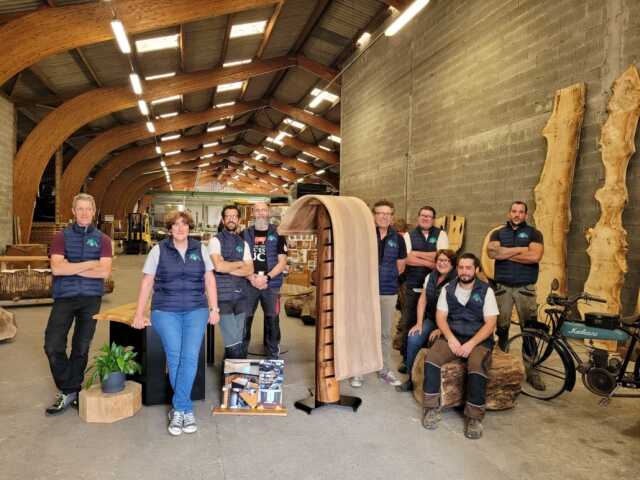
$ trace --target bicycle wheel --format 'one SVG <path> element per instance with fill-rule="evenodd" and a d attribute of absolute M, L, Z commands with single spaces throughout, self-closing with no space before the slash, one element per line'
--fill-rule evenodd
<path fill-rule="evenodd" d="M 567 368 L 553 338 L 543 333 L 526 330 L 510 339 L 506 351 L 522 361 L 525 372 L 525 376 L 521 385 L 523 394 L 537 399 L 550 400 L 560 395 L 565 389 L 567 378 Z"/>

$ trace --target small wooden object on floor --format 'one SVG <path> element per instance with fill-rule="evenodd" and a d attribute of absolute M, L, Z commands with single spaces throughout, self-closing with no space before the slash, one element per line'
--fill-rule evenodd
<path fill-rule="evenodd" d="M 258 407 L 254 409 L 245 409 L 231 408 L 217 407 L 213 409 L 213 415 L 229 415 L 252 416 L 258 415 L 271 416 L 287 416 L 288 412 L 286 408 L 264 408 Z"/>
<path fill-rule="evenodd" d="M 521 390 L 521 383 L 524 378 L 524 370 L 521 362 L 517 361 L 515 357 L 496 348 L 493 352 L 492 364 L 489 370 L 489 379 L 486 395 L 487 410 L 503 410 L 513 408 L 517 397 Z M 443 408 L 455 407 L 464 404 L 466 381 L 466 364 L 459 359 L 445 364 L 442 368 L 441 404 Z M 423 399 L 424 360 L 426 349 L 422 348 L 418 354 L 415 360 L 412 372 L 412 377 L 414 385 L 414 397 L 421 406 Z"/>
<path fill-rule="evenodd" d="M 141 386 L 138 382 L 127 381 L 124 388 L 121 392 L 110 394 L 106 394 L 102 392 L 100 385 L 94 385 L 88 389 L 81 390 L 79 400 L 79 414 L 82 419 L 89 423 L 112 423 L 125 418 L 131 417 L 140 410 L 142 403 Z"/>
<path fill-rule="evenodd" d="M 0 341 L 11 340 L 16 336 L 17 332 L 17 327 L 14 314 L 0 307 Z"/>

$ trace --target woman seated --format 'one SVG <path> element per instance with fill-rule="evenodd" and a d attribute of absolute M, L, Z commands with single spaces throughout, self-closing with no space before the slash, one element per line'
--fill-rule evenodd
<path fill-rule="evenodd" d="M 413 364 L 420 349 L 426 346 L 441 334 L 436 327 L 435 316 L 437 301 L 442 287 L 456 277 L 455 254 L 451 249 L 440 249 L 436 255 L 436 268 L 426 276 L 423 290 L 419 298 L 417 309 L 417 324 L 408 332 L 407 343 L 407 372 L 410 378 L 401 385 L 396 387 L 397 391 L 404 392 L 413 390 L 413 383 L 411 377 Z"/>
<path fill-rule="evenodd" d="M 197 240 L 189 238 L 189 232 L 193 225 L 192 217 L 188 213 L 175 210 L 167 214 L 166 227 L 171 235 L 152 248 L 145 262 L 133 327 L 141 329 L 147 325 L 144 313 L 149 296 L 153 289 L 151 308 L 151 325 L 160 337 L 166 357 L 170 383 L 173 390 L 172 409 L 169 414 L 168 432 L 176 437 L 182 433 L 194 433 L 197 429 L 191 398 L 192 389 L 197 371 L 199 354 L 207 323 L 214 325 L 220 320 L 213 266 L 205 247 Z"/>

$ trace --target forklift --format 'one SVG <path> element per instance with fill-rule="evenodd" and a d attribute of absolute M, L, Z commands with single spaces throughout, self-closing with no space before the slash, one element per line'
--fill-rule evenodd
<path fill-rule="evenodd" d="M 127 232 L 125 248 L 125 254 L 147 254 L 151 246 L 151 232 L 149 216 L 147 213 L 129 213 L 127 221 Z"/>

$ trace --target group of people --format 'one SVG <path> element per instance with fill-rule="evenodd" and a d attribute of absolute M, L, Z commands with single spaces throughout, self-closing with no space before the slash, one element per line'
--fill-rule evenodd
<path fill-rule="evenodd" d="M 380 307 L 381 311 L 383 366 L 377 376 L 400 392 L 413 391 L 412 370 L 418 351 L 426 347 L 423 391 L 424 395 L 422 424 L 427 429 L 436 429 L 440 419 L 441 367 L 457 357 L 467 361 L 467 380 L 465 414 L 465 437 L 476 440 L 482 436 L 482 421 L 485 410 L 486 387 L 494 342 L 494 333 L 498 334 L 498 347 L 507 350 L 512 311 L 515 304 L 521 328 L 536 317 L 535 287 L 544 246 L 542 234 L 527 223 L 528 209 L 524 202 L 514 201 L 510 207 L 506 224 L 491 235 L 487 250 L 488 256 L 495 260 L 495 274 L 491 285 L 479 277 L 480 261 L 472 252 L 458 255 L 450 249 L 446 232 L 434 225 L 436 210 L 428 205 L 419 209 L 416 227 L 402 235 L 392 227 L 394 207 L 390 201 L 382 200 L 375 203 L 372 210 L 378 239 Z M 402 384 L 391 368 L 392 329 L 399 289 L 403 289 L 402 314 L 399 322 L 402 362 L 398 368 L 398 372 L 408 374 L 408 379 Z M 526 380 L 536 389 L 545 390 L 544 382 L 535 371 L 526 371 Z M 353 377 L 350 384 L 355 388 L 363 386 L 363 377 Z"/>
<path fill-rule="evenodd" d="M 377 376 L 401 392 L 414 390 L 411 372 L 418 351 L 426 346 L 422 426 L 435 430 L 440 418 L 441 367 L 456 357 L 467 360 L 466 437 L 481 438 L 488 371 L 496 332 L 501 349 L 506 350 L 514 303 L 522 326 L 526 324 L 536 313 L 535 288 L 543 246 L 542 233 L 527 224 L 527 204 L 516 200 L 510 207 L 507 223 L 490 237 L 487 254 L 495 260 L 495 277 L 491 286 L 479 278 L 480 262 L 472 253 L 454 254 L 445 231 L 434 226 L 437 211 L 429 205 L 419 209 L 416 228 L 403 234 L 393 228 L 394 204 L 381 199 L 372 208 L 377 233 L 383 365 Z M 269 222 L 269 206 L 264 203 L 253 204 L 254 225 L 238 232 L 240 212 L 236 206 L 226 206 L 222 211 L 222 229 L 206 246 L 188 236 L 194 224 L 189 212 L 173 210 L 166 218 L 166 228 L 171 234 L 152 248 L 145 261 L 133 326 L 139 330 L 151 324 L 158 334 L 164 348 L 173 396 L 167 429 L 172 436 L 197 431 L 191 396 L 200 348 L 207 324 L 220 324 L 226 358 L 246 358 L 251 337 L 251 325 L 259 302 L 264 313 L 264 345 L 267 358 L 278 358 L 280 338 L 280 289 L 287 263 L 286 241 Z M 111 240 L 93 226 L 96 205 L 91 195 L 79 194 L 73 200 L 74 223 L 55 236 L 51 248 L 54 302 L 45 334 L 45 349 L 59 394 L 45 413 L 55 416 L 77 403 L 96 323 L 92 316 L 99 312 L 104 280 L 111 274 Z M 403 307 L 400 322 L 402 363 L 397 371 L 409 374 L 405 383 L 398 379 L 392 365 L 392 333 L 399 289 L 403 289 Z M 546 386 L 534 372 L 527 372 L 527 381 L 540 390 Z M 70 356 L 66 352 L 67 335 L 75 319 L 75 325 Z M 363 377 L 353 377 L 350 384 L 355 388 L 363 386 Z M 150 323 L 146 315 L 147 303 L 151 295 Z"/>
<path fill-rule="evenodd" d="M 174 210 L 167 215 L 165 225 L 171 236 L 152 247 L 145 261 L 132 327 L 140 330 L 151 325 L 160 337 L 166 358 L 170 383 L 173 389 L 172 408 L 169 413 L 168 431 L 173 436 L 198 431 L 191 396 L 200 349 L 207 325 L 219 324 L 225 349 L 225 358 L 246 358 L 251 338 L 251 326 L 259 302 L 264 313 L 264 347 L 267 358 L 278 358 L 281 333 L 279 322 L 280 299 L 279 292 L 287 263 L 286 242 L 269 222 L 269 206 L 262 202 L 253 205 L 254 225 L 239 232 L 239 208 L 231 205 L 222 209 L 223 229 L 205 245 L 188 235 L 195 225 L 189 212 Z M 59 393 L 51 406 L 46 409 L 47 415 L 56 415 L 77 404 L 96 324 L 93 316 L 99 311 L 103 290 L 103 281 L 111 272 L 111 240 L 92 225 L 96 204 L 90 195 L 80 193 L 73 201 L 74 223 L 54 238 L 51 250 L 54 302 L 45 335 L 45 348 Z M 66 352 L 66 337 L 75 319 L 75 325 L 70 356 Z M 151 295 L 150 320 L 145 311 Z"/>

